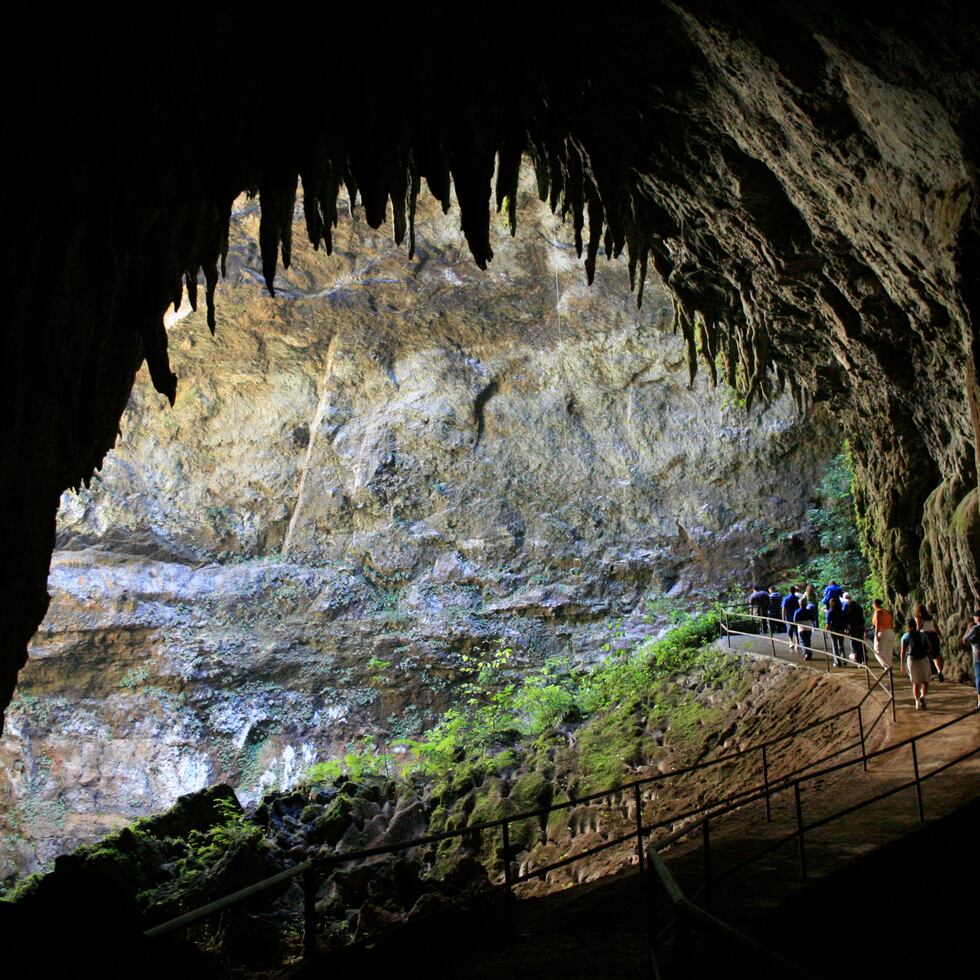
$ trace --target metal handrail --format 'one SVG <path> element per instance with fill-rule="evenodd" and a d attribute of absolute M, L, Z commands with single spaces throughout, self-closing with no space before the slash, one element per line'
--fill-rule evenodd
<path fill-rule="evenodd" d="M 711 820 L 736 807 L 732 806 L 706 815 L 699 821 L 666 839 L 650 844 L 647 850 L 647 868 L 650 896 L 649 952 L 654 975 L 660 977 L 655 944 L 667 933 L 669 927 L 656 936 L 654 877 L 655 873 L 675 910 L 675 924 L 679 926 L 681 939 L 685 940 L 688 920 L 693 918 L 717 935 L 743 946 L 759 958 L 790 976 L 807 976 L 799 967 L 695 905 L 684 896 L 657 852 L 701 828 L 703 834 L 705 881 L 695 894 L 708 890 L 712 881 L 739 871 L 778 848 L 794 841 L 798 843 L 800 879 L 807 879 L 806 854 L 804 840 L 806 832 L 819 828 L 908 789 L 915 787 L 919 822 L 925 821 L 921 787 L 924 782 L 980 753 L 980 745 L 946 761 L 924 774 L 920 772 L 916 747 L 918 742 L 964 720 L 977 717 L 975 711 L 969 711 L 929 730 L 867 755 L 868 760 L 908 747 L 912 747 L 913 778 L 864 799 L 841 810 L 807 823 L 803 821 L 800 787 L 803 783 L 857 764 L 857 759 L 788 781 L 774 791 L 793 788 L 796 813 L 796 830 L 737 862 L 719 875 L 711 871 L 709 826 Z"/>
<path fill-rule="evenodd" d="M 649 936 L 653 936 L 656 931 L 656 898 L 653 887 L 655 873 L 674 910 L 678 932 L 681 938 L 685 954 L 689 920 L 694 920 L 705 929 L 734 945 L 740 946 L 768 968 L 766 976 L 784 976 L 809 979 L 813 977 L 794 963 L 708 912 L 687 898 L 660 857 L 657 845 L 651 845 L 647 851 L 648 867 L 648 884 Z M 651 941 L 650 948 L 651 965 L 655 977 L 660 978 L 661 974 L 654 945 Z"/>
<path fill-rule="evenodd" d="M 750 636 L 759 636 L 763 634 L 752 634 L 738 630 L 732 630 L 728 628 L 728 619 L 730 615 L 771 624 L 775 623 L 785 627 L 796 627 L 812 633 L 821 633 L 824 637 L 824 651 L 814 650 L 817 654 L 821 652 L 826 656 L 831 656 L 836 659 L 837 655 L 830 653 L 826 645 L 826 636 L 836 637 L 851 642 L 860 642 L 865 649 L 865 664 L 855 664 L 863 667 L 869 660 L 867 653 L 875 654 L 873 647 L 864 635 L 856 636 L 850 633 L 843 633 L 815 625 L 807 629 L 800 624 L 782 619 L 778 617 L 765 616 L 743 611 L 738 607 L 722 607 L 722 613 L 725 618 L 724 626 L 726 633 Z M 790 640 L 776 639 L 771 630 L 767 635 L 772 643 L 775 656 L 775 643 L 790 645 Z M 856 662 L 848 660 L 848 665 Z"/>
<path fill-rule="evenodd" d="M 676 814 L 647 828 L 642 825 L 642 801 L 636 802 L 637 828 L 629 833 L 545 867 L 514 877 L 510 867 L 509 827 L 513 823 L 544 816 L 563 809 L 580 806 L 631 791 L 639 797 L 641 787 L 750 757 L 760 751 L 763 764 L 763 785 L 761 789 L 743 790 L 709 806 L 717 807 L 730 800 L 733 808 L 764 798 L 766 802 L 767 818 L 771 817 L 769 801 L 776 789 L 769 779 L 767 753 L 772 746 L 798 737 L 806 732 L 857 711 L 861 734 L 859 739 L 825 757 L 806 764 L 781 776 L 785 780 L 804 772 L 820 762 L 856 748 L 860 744 L 866 768 L 866 737 L 884 714 L 880 712 L 868 732 L 864 732 L 860 709 L 880 684 L 888 669 L 877 678 L 857 704 L 778 736 L 736 752 L 666 773 L 657 773 L 584 796 L 502 818 L 393 844 L 309 859 L 268 878 L 146 930 L 143 935 L 153 938 L 167 934 L 303 875 L 305 933 L 304 953 L 311 957 L 315 950 L 315 919 L 313 903 L 319 880 L 331 867 L 348 862 L 430 845 L 447 839 L 475 835 L 499 828 L 503 834 L 504 886 L 509 896 L 516 884 L 535 878 L 636 837 L 640 865 L 643 861 L 642 837 L 647 833 L 703 812 L 704 805 L 687 813 Z M 890 699 L 894 713 L 894 690 L 892 685 Z"/>

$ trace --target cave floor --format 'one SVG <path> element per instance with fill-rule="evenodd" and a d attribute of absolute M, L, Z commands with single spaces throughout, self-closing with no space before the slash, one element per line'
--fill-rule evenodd
<path fill-rule="evenodd" d="M 923 782 L 924 825 L 918 822 L 915 789 L 905 790 L 806 834 L 807 883 L 801 882 L 796 841 L 776 847 L 766 856 L 732 873 L 745 857 L 786 836 L 795 828 L 795 805 L 790 791 L 772 798 L 772 821 L 767 823 L 763 804 L 749 805 L 712 823 L 710 909 L 724 920 L 785 953 L 815 975 L 849 976 L 859 965 L 904 967 L 910 956 L 920 976 L 930 976 L 958 966 L 962 947 L 940 944 L 942 922 L 936 917 L 934 937 L 912 949 L 884 942 L 884 933 L 902 923 L 903 896 L 921 889 L 940 897 L 952 876 L 976 879 L 976 850 L 971 841 L 980 811 L 980 757 L 975 757 Z M 378 975 L 416 963 L 428 976 L 519 977 L 650 976 L 646 947 L 649 906 L 644 876 L 636 873 L 635 851 L 623 847 L 624 872 L 563 891 L 517 901 L 508 918 L 500 902 L 413 933 L 412 929 L 343 957 L 344 964 Z M 801 795 L 807 824 L 912 778 L 911 750 L 904 749 L 872 760 L 866 773 L 858 766 L 812 782 Z M 908 679 L 896 673 L 897 721 L 886 714 L 873 748 L 896 743 L 970 711 L 975 705 L 973 689 L 951 682 L 930 685 L 927 711 L 914 712 Z M 980 711 L 965 721 L 923 740 L 917 756 L 923 776 L 945 761 L 980 746 Z M 691 897 L 703 883 L 703 846 L 699 833 L 662 855 L 683 890 Z M 734 965 L 729 950 L 694 934 L 695 963 L 684 976 L 710 975 Z M 853 686 L 855 703 L 867 689 L 863 673 L 852 667 L 832 671 L 840 684 Z M 744 637 L 733 643 L 744 652 L 768 653 L 769 639 Z M 312 968 L 304 976 L 324 975 L 342 964 L 334 958 L 328 971 Z M 800 660 L 788 650 L 780 659 Z"/>

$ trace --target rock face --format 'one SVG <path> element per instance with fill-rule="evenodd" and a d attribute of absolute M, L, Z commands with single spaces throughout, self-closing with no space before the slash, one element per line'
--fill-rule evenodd
<path fill-rule="evenodd" d="M 555 16 L 555 8 L 497 4 L 493 31 L 479 7 L 463 12 L 435 2 L 408 5 L 374 25 L 365 46 L 339 44 L 335 12 L 327 7 L 255 26 L 230 8 L 207 20 L 173 11 L 166 43 L 135 18 L 85 12 L 53 22 L 40 7 L 9 24 L 11 38 L 45 37 L 43 54 L 24 42 L 3 63 L 8 90 L 18 93 L 6 115 L 0 275 L 5 304 L 7 375 L 0 397 L 6 437 L 0 449 L 0 506 L 11 562 L 0 573 L 0 703 L 5 707 L 47 604 L 45 588 L 61 491 L 90 477 L 114 442 L 136 372 L 145 358 L 158 391 L 177 397 L 161 315 L 203 273 L 210 300 L 227 246 L 227 219 L 236 197 L 247 188 L 261 192 L 260 252 L 268 284 L 291 258 L 296 178 L 309 188 L 305 217 L 309 239 L 329 242 L 341 188 L 360 188 L 367 223 L 378 228 L 390 212 L 395 238 L 413 244 L 411 224 L 422 180 L 447 206 L 454 186 L 467 245 L 479 268 L 492 258 L 489 207 L 495 165 L 497 201 L 513 206 L 522 153 L 534 158 L 541 193 L 573 216 L 590 274 L 598 251 L 627 252 L 641 282 L 649 260 L 669 287 L 692 365 L 699 357 L 753 397 L 787 383 L 798 396 L 827 402 L 850 436 L 863 510 L 878 569 L 893 595 L 936 599 L 949 634 L 973 604 L 977 574 L 977 401 L 980 112 L 977 18 L 967 4 L 905 7 L 826 0 L 728 5 L 705 0 L 667 0 L 624 10 L 612 5 L 580 18 Z M 493 378 L 475 377 L 493 424 Z M 533 348 L 534 332 L 525 324 L 515 350 Z M 393 349 L 379 322 L 377 350 Z"/>
<path fill-rule="evenodd" d="M 120 442 L 89 489 L 64 495 L 50 579 L 51 609 L 34 642 L 0 747 L 0 798 L 4 806 L 0 875 L 31 868 L 60 851 L 215 781 L 230 780 L 245 800 L 291 784 L 316 760 L 342 753 L 353 740 L 414 734 L 450 702 L 460 654 L 504 640 L 528 663 L 560 653 L 583 661 L 657 626 L 644 620 L 646 596 L 723 591 L 753 571 L 793 564 L 802 556 L 805 509 L 841 434 L 821 414 L 800 420 L 790 399 L 746 412 L 730 390 L 689 383 L 683 341 L 670 332 L 670 302 L 652 272 L 641 312 L 629 297 L 626 262 L 603 264 L 588 289 L 574 260 L 571 232 L 533 198 L 529 173 L 519 191 L 524 222 L 515 240 L 503 222 L 493 228 L 494 266 L 484 275 L 465 259 L 454 216 L 444 217 L 431 197 L 419 199 L 414 261 L 356 217 L 342 223 L 331 258 L 301 246 L 269 299 L 256 266 L 257 205 L 243 198 L 236 205 L 218 333 L 211 339 L 202 314 L 171 315 L 170 346 L 182 386 L 172 411 L 143 377 L 133 391 Z M 372 656 L 393 665 L 372 673 Z"/>

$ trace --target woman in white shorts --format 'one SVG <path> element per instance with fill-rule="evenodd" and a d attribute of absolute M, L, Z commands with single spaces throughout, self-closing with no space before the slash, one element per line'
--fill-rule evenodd
<path fill-rule="evenodd" d="M 911 682 L 916 710 L 925 709 L 927 704 L 925 699 L 931 674 L 929 642 L 925 634 L 919 632 L 915 619 L 909 619 L 906 632 L 901 638 L 901 655 L 906 667 Z"/>
<path fill-rule="evenodd" d="M 894 623 L 891 612 L 883 607 L 883 601 L 879 599 L 874 599 L 872 604 L 874 609 L 872 617 L 872 625 L 874 633 L 874 654 L 880 665 L 887 670 L 892 666 L 895 640 Z"/>

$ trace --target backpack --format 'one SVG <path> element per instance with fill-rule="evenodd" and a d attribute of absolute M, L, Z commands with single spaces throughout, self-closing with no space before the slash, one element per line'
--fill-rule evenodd
<path fill-rule="evenodd" d="M 908 655 L 910 660 L 920 660 L 928 656 L 928 651 L 927 642 L 921 631 L 913 631 L 909 633 L 910 643 Z"/>

